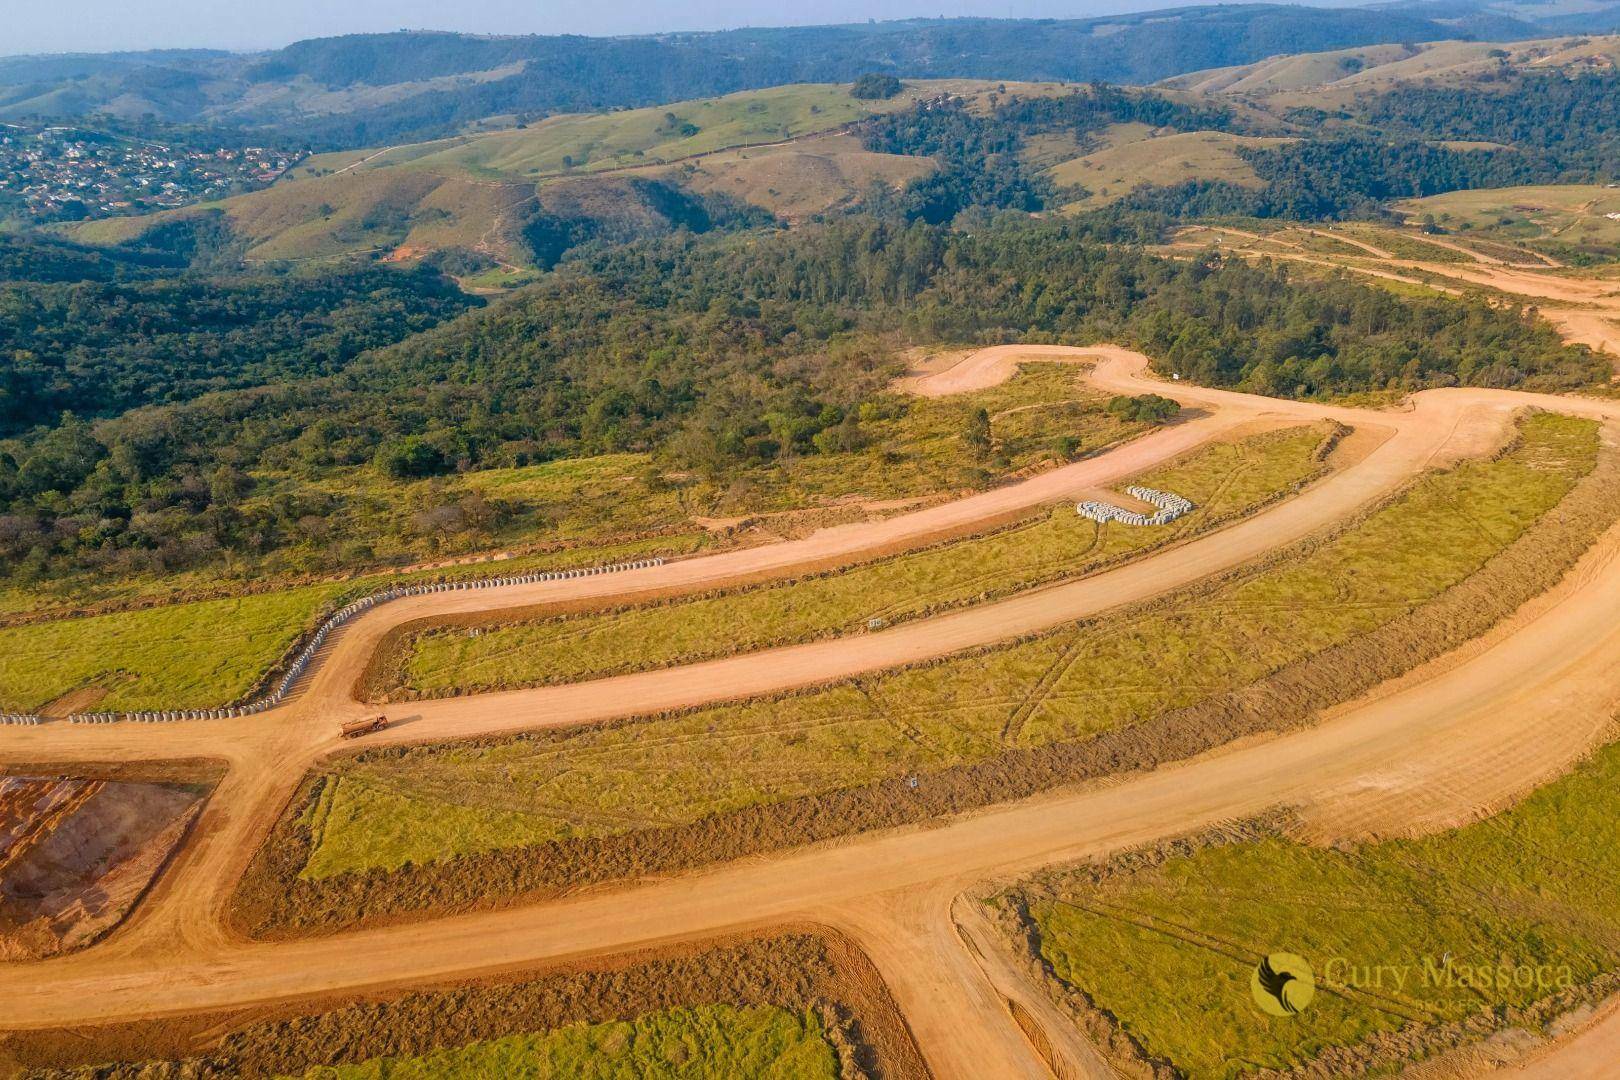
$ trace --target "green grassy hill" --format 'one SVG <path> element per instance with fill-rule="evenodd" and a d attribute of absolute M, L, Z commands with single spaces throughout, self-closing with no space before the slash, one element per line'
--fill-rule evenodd
<path fill-rule="evenodd" d="M 1198 180 L 1220 181 L 1256 189 L 1264 185 L 1250 163 L 1238 154 L 1237 149 L 1280 145 L 1291 140 L 1251 137 L 1216 131 L 1158 133 L 1139 124 L 1115 126 L 1145 131 L 1122 133 L 1098 150 L 1057 164 L 1046 173 L 1058 187 L 1084 187 L 1090 194 L 1070 205 L 1069 209 L 1092 209 L 1115 202 L 1142 186 L 1170 186 Z"/>
<path fill-rule="evenodd" d="M 775 142 L 833 129 L 878 111 L 892 111 L 911 104 L 927 91 L 914 88 L 886 101 L 863 102 L 852 97 L 846 84 L 800 84 L 652 107 L 607 113 L 559 115 L 526 127 L 390 149 L 357 168 L 369 171 L 407 162 L 426 167 L 463 169 L 475 175 L 534 178 L 666 162 L 741 146 Z"/>
<path fill-rule="evenodd" d="M 581 195 L 591 181 L 631 174 L 645 181 L 668 181 L 803 217 L 847 200 L 873 181 L 898 185 L 929 169 L 927 161 L 866 152 L 856 140 L 833 137 L 839 129 L 866 116 L 908 107 L 939 88 L 925 83 L 884 101 L 857 101 L 847 85 L 807 83 L 643 109 L 552 117 L 536 124 L 435 141 L 315 156 L 269 189 L 213 203 L 147 216 L 87 222 L 64 230 L 82 243 L 111 244 L 138 241 L 160 227 L 204 215 L 223 215 L 249 261 L 301 261 L 370 253 L 405 259 L 454 249 L 494 263 L 524 268 L 535 261 L 524 231 L 537 215 L 552 212 L 570 216 L 583 200 L 607 220 L 646 217 L 645 186 L 606 184 Z"/>
<path fill-rule="evenodd" d="M 1563 255 L 1576 251 L 1596 252 L 1612 258 L 1620 254 L 1620 216 L 1620 187 L 1578 185 L 1547 185 L 1455 192 L 1402 202 L 1396 208 L 1413 219 L 1433 218 L 1446 231 L 1469 238 L 1478 237 Z"/>

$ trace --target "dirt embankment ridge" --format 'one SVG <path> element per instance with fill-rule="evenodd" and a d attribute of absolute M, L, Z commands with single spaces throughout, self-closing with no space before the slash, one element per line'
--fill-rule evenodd
<path fill-rule="evenodd" d="M 925 1080 L 930 1075 L 904 1021 L 872 963 L 849 940 L 823 927 L 806 926 L 616 957 L 517 977 L 490 978 L 455 986 L 338 1004 L 310 1004 L 106 1026 L 10 1035 L 0 1042 L 0 1060 L 9 1055 L 26 1080 L 176 1080 L 180 1078 L 298 1076 L 313 1065 L 354 1064 L 378 1057 L 413 1057 L 482 1040 L 552 1030 L 571 1024 L 627 1019 L 699 1003 L 814 1009 L 823 1020 L 846 1076 L 876 1080 Z"/>

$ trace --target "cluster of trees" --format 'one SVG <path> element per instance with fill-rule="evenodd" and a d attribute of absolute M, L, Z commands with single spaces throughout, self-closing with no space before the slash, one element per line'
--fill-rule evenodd
<path fill-rule="evenodd" d="M 1159 424 L 1165 423 L 1179 414 L 1181 406 L 1172 399 L 1152 393 L 1132 396 L 1120 395 L 1111 399 L 1107 407 L 1108 412 L 1126 421 Z"/>
<path fill-rule="evenodd" d="M 672 466 L 737 476 L 785 457 L 858 449 L 863 409 L 877 409 L 892 367 L 875 341 L 1121 340 L 1137 344 L 1187 378 L 1290 396 L 1456 384 L 1566 388 L 1606 379 L 1607 366 L 1519 311 L 1447 300 L 1411 301 L 1348 280 L 1295 282 L 1286 270 L 1215 257 L 1180 263 L 1097 242 L 1094 225 L 1007 215 L 970 232 L 892 218 L 855 217 L 791 232 L 703 237 L 684 234 L 603 249 L 568 263 L 526 292 L 348 361 L 331 374 L 323 357 L 273 360 L 274 382 L 92 422 L 75 416 L 0 443 L 0 556 L 38 576 L 79 568 L 180 567 L 312 541 L 312 530 L 343 530 L 342 502 L 329 478 L 363 471 L 377 482 L 619 450 L 655 450 Z M 157 384 L 182 385 L 196 376 L 195 359 L 150 349 L 141 359 Z M 100 388 L 73 383 L 63 402 L 77 413 L 92 413 Z M 1139 399 L 1121 407 L 1151 419 L 1163 406 Z"/>
<path fill-rule="evenodd" d="M 620 244 L 642 238 L 684 230 L 698 235 L 712 231 L 770 227 L 778 222 L 768 211 L 720 193 L 699 193 L 671 180 L 633 177 L 599 177 L 546 185 L 520 231 L 538 266 L 548 270 L 581 246 Z"/>
<path fill-rule="evenodd" d="M 1570 75 L 1554 72 L 1517 76 L 1504 85 L 1458 86 L 1404 86 L 1362 102 L 1362 118 L 1380 128 L 1417 137 L 1497 143 L 1534 151 L 1536 157 L 1565 172 L 1594 172 L 1606 180 L 1620 175 L 1620 74 L 1593 72 Z"/>
<path fill-rule="evenodd" d="M 942 168 L 914 182 L 887 204 L 872 204 L 871 209 L 894 209 L 908 218 L 933 223 L 949 221 L 968 208 L 1033 211 L 1047 207 L 1058 194 L 1044 176 L 1027 168 L 1019 153 L 1032 135 L 1063 133 L 1080 141 L 1114 123 L 1139 122 L 1183 131 L 1230 127 L 1233 117 L 1223 108 L 1187 105 L 1147 91 L 1129 91 L 1099 83 L 1055 97 L 1016 98 L 999 104 L 987 115 L 970 111 L 960 99 L 948 98 L 921 103 L 913 109 L 871 118 L 860 127 L 865 148 L 884 153 L 937 157 Z"/>
<path fill-rule="evenodd" d="M 850 95 L 859 100 L 886 100 L 899 94 L 903 88 L 901 81 L 891 74 L 869 72 L 856 79 L 851 86 Z"/>
<path fill-rule="evenodd" d="M 474 302 L 433 270 L 395 272 L 385 268 L 358 265 L 332 270 L 219 278 L 192 275 L 151 280 L 56 282 L 13 281 L 0 287 L 0 436 L 22 432 L 66 410 L 84 418 L 109 416 L 146 405 L 186 400 L 211 391 L 336 373 L 365 350 L 392 343 L 466 310 Z M 118 271 L 120 264 L 110 258 L 91 263 L 89 269 Z"/>

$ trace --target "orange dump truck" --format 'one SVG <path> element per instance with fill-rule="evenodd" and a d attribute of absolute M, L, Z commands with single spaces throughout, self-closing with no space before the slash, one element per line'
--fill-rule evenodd
<path fill-rule="evenodd" d="M 340 733 L 343 738 L 354 738 L 385 729 L 389 725 L 386 715 L 378 715 L 373 717 L 346 722 L 340 727 Z"/>

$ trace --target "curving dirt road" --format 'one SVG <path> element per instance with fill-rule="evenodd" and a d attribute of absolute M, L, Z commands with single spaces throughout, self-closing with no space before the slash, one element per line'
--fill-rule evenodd
<path fill-rule="evenodd" d="M 954 897 L 982 881 L 1136 844 L 1290 802 L 1323 825 L 1371 820 L 1419 792 L 1449 792 L 1449 813 L 1492 804 L 1562 769 L 1598 737 L 1620 698 L 1620 529 L 1607 534 L 1560 587 L 1532 604 L 1492 636 L 1309 729 L 1151 773 L 968 815 L 938 827 L 872 834 L 660 881 L 499 912 L 460 916 L 309 941 L 257 943 L 232 939 L 220 920 L 228 893 L 294 785 L 312 763 L 335 749 L 334 720 L 363 710 L 349 695 L 356 676 L 386 627 L 426 614 L 654 589 L 850 556 L 1065 495 L 1072 487 L 1105 485 L 1259 415 L 1335 419 L 1388 432 L 1377 448 L 1305 492 L 1233 526 L 1093 577 L 868 635 L 748 654 L 716 662 L 567 686 L 420 703 L 412 718 L 366 745 L 557 725 L 787 689 L 1020 635 L 1162 592 L 1249 560 L 1343 518 L 1433 463 L 1487 451 L 1501 440 L 1512 411 L 1530 405 L 1620 420 L 1620 404 L 1483 390 L 1428 391 L 1402 410 L 1371 412 L 1278 401 L 1147 379 L 1144 358 L 1120 349 L 1057 350 L 1033 351 L 1098 359 L 1092 380 L 1113 393 L 1163 392 L 1209 414 L 1024 484 L 874 524 L 839 527 L 798 542 L 674 563 L 652 570 L 481 593 L 439 594 L 376 609 L 340 633 L 307 690 L 284 708 L 247 719 L 172 724 L 9 728 L 0 739 L 0 762 L 221 757 L 231 766 L 191 844 L 125 928 L 89 951 L 34 965 L 0 965 L 0 993 L 10 1005 L 0 1030 L 169 1014 L 469 975 L 797 919 L 837 924 L 866 948 L 888 982 L 940 1076 L 1044 1075 L 1005 1003 L 1021 991 L 1004 965 L 975 962 L 950 914 Z M 1007 354 L 966 359 L 953 385 L 969 385 L 1007 367 Z"/>
<path fill-rule="evenodd" d="M 1614 281 L 1570 276 L 1555 262 L 1540 264 L 1509 263 L 1435 237 L 1425 237 L 1423 241 L 1470 255 L 1470 263 L 1415 260 L 1397 256 L 1363 240 L 1330 230 L 1305 230 L 1359 248 L 1379 262 L 1368 266 L 1365 261 L 1345 261 L 1320 252 L 1311 253 L 1285 240 L 1237 230 L 1188 227 L 1183 236 L 1206 230 L 1240 236 L 1258 243 L 1270 243 L 1296 249 L 1292 252 L 1258 247 L 1244 249 L 1242 253 L 1352 271 L 1367 276 L 1417 285 L 1459 296 L 1466 290 L 1437 285 L 1433 281 L 1411 276 L 1412 271 L 1453 280 L 1462 285 L 1486 286 L 1536 303 L 1540 315 L 1553 325 L 1566 341 L 1610 354 L 1620 378 L 1620 285 Z"/>

